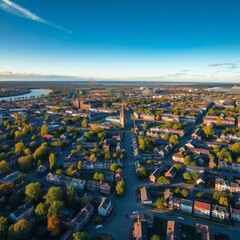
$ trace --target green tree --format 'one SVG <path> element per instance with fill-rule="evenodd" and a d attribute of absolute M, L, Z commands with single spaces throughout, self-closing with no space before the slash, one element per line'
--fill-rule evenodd
<path fill-rule="evenodd" d="M 157 183 L 160 184 L 168 184 L 171 182 L 164 176 L 160 176 L 159 178 L 158 176 Z"/>
<path fill-rule="evenodd" d="M 240 142 L 237 142 L 231 145 L 229 145 L 229 149 L 234 153 L 239 156 L 240 154 Z"/>
<path fill-rule="evenodd" d="M 6 217 L 1 216 L 0 219 L 0 239 L 5 239 L 7 238 L 8 226 L 9 228 L 8 219 Z"/>
<path fill-rule="evenodd" d="M 104 181 L 104 174 L 96 172 L 95 171 L 93 178 L 94 180 L 99 181 Z"/>
<path fill-rule="evenodd" d="M 116 191 L 117 195 L 120 195 L 121 196 L 125 194 L 126 186 L 125 187 L 125 182 L 123 181 L 118 181 L 116 185 Z"/>
<path fill-rule="evenodd" d="M 211 125 L 206 125 L 208 126 L 204 126 L 202 129 L 207 138 L 208 138 L 212 137 L 215 133 Z"/>
<path fill-rule="evenodd" d="M 92 153 L 89 158 L 90 161 L 95 162 L 97 159 L 94 153 Z"/>
<path fill-rule="evenodd" d="M 137 176 L 140 178 L 145 178 L 149 176 L 149 172 L 148 169 L 144 168 L 145 167 L 141 167 L 137 169 Z"/>
<path fill-rule="evenodd" d="M 0 173 L 6 174 L 7 173 L 10 171 L 8 163 L 4 160 L 0 161 Z"/>
<path fill-rule="evenodd" d="M 48 220 L 48 224 L 47 228 L 49 232 L 50 232 L 52 236 L 56 236 L 60 234 L 60 222 L 57 216 L 55 215 L 53 215 L 49 217 Z"/>
<path fill-rule="evenodd" d="M 188 155 L 184 157 L 183 162 L 184 165 L 190 165 L 191 161 L 191 157 Z"/>
<path fill-rule="evenodd" d="M 83 119 L 82 123 L 81 124 L 83 128 L 87 128 L 88 127 L 88 123 L 87 119 Z"/>
<path fill-rule="evenodd" d="M 143 126 L 143 130 L 146 131 L 147 129 L 147 125 L 146 121 L 144 121 Z"/>
<path fill-rule="evenodd" d="M 50 170 L 53 170 L 56 166 L 56 157 L 54 153 L 51 153 L 49 156 L 49 166 Z"/>
<path fill-rule="evenodd" d="M 182 189 L 181 191 L 181 195 L 186 198 L 188 195 L 188 190 L 186 189 Z"/>
<path fill-rule="evenodd" d="M 30 234 L 31 230 L 31 223 L 24 219 L 21 219 L 16 223 L 10 226 L 8 231 L 9 235 L 9 239 L 29 239 Z"/>
<path fill-rule="evenodd" d="M 69 206 L 72 206 L 75 200 L 76 192 L 76 191 L 71 185 L 67 185 L 66 188 L 67 202 Z"/>
<path fill-rule="evenodd" d="M 87 234 L 86 232 L 77 232 L 73 233 L 73 239 L 76 240 L 87 240 L 88 239 Z"/>
<path fill-rule="evenodd" d="M 15 153 L 20 154 L 24 151 L 26 147 L 25 146 L 23 142 L 19 142 L 15 144 Z"/>
<path fill-rule="evenodd" d="M 77 164 L 77 169 L 79 170 L 83 169 L 82 168 L 83 163 L 80 159 Z"/>
<path fill-rule="evenodd" d="M 41 127 L 40 134 L 42 138 L 45 134 L 49 133 L 48 132 L 48 126 L 45 124 L 44 123 Z"/>
<path fill-rule="evenodd" d="M 173 145 L 177 145 L 179 142 L 177 137 L 173 135 L 171 135 L 169 139 L 169 142 L 173 144 Z"/>
<path fill-rule="evenodd" d="M 219 200 L 219 204 L 227 207 L 229 206 L 229 202 L 227 197 L 225 196 L 221 196 Z"/>
<path fill-rule="evenodd" d="M 190 172 L 186 172 L 183 174 L 183 178 L 188 181 L 191 181 L 192 179 L 191 173 Z"/>
<path fill-rule="evenodd" d="M 46 216 L 51 217 L 53 215 L 57 216 L 59 218 L 61 216 L 64 209 L 64 205 L 62 201 L 60 201 L 56 200 L 56 201 L 51 202 L 49 207 L 48 210 L 48 215 Z"/>
<path fill-rule="evenodd" d="M 157 209 L 164 210 L 166 209 L 166 203 L 164 199 L 165 198 L 158 198 L 154 204 L 154 205 Z"/>
<path fill-rule="evenodd" d="M 60 201 L 62 200 L 63 192 L 62 194 L 62 189 L 59 187 L 50 187 L 48 190 L 47 194 L 44 197 L 45 201 L 46 199 L 46 204 L 49 204 L 55 201 Z"/>
<path fill-rule="evenodd" d="M 34 183 L 31 183 L 26 186 L 25 191 L 25 195 L 26 201 L 35 201 L 39 200 L 42 194 L 41 184 L 38 182 Z"/>
<path fill-rule="evenodd" d="M 173 164 L 173 167 L 177 169 L 178 173 L 180 171 L 182 167 L 181 168 L 181 164 Z"/>
<path fill-rule="evenodd" d="M 156 234 L 152 235 L 152 236 L 150 240 L 161 240 L 160 236 L 159 236 Z"/>
<path fill-rule="evenodd" d="M 113 173 L 114 172 L 117 170 L 118 166 L 118 164 L 114 163 L 112 164 L 111 164 L 110 169 Z"/>
<path fill-rule="evenodd" d="M 47 217 L 47 213 L 48 209 L 47 205 L 44 203 L 40 202 L 36 207 L 35 209 L 35 213 L 38 219 L 41 220 Z"/>

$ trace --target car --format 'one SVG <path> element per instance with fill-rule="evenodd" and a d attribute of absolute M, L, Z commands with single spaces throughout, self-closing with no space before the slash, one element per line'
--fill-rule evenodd
<path fill-rule="evenodd" d="M 184 220 L 184 218 L 182 217 L 176 217 L 180 220 Z"/>
<path fill-rule="evenodd" d="M 102 225 L 98 225 L 94 228 L 97 229 L 102 228 L 104 226 Z"/>
<path fill-rule="evenodd" d="M 134 211 L 133 214 L 138 214 L 138 211 Z"/>

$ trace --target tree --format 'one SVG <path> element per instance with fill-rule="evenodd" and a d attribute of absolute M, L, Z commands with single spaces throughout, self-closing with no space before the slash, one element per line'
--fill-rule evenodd
<path fill-rule="evenodd" d="M 47 205 L 41 202 L 36 206 L 35 211 L 35 213 L 37 217 L 39 220 L 43 219 L 47 217 Z"/>
<path fill-rule="evenodd" d="M 69 176 L 73 176 L 77 170 L 75 166 L 74 165 L 70 165 L 66 171 L 66 174 Z"/>
<path fill-rule="evenodd" d="M 80 170 L 82 169 L 82 164 L 83 164 L 81 160 L 79 160 L 77 164 L 77 169 Z"/>
<path fill-rule="evenodd" d="M 0 186 L 0 193 L 6 195 L 8 195 L 12 190 L 14 186 L 13 182 L 8 182 L 6 183 L 2 183 Z"/>
<path fill-rule="evenodd" d="M 183 174 L 183 178 L 188 181 L 191 181 L 192 180 L 192 176 L 191 176 L 190 172 L 186 172 Z"/>
<path fill-rule="evenodd" d="M 83 119 L 82 123 L 81 124 L 83 128 L 87 128 L 88 127 L 88 123 L 87 119 Z"/>
<path fill-rule="evenodd" d="M 227 207 L 229 206 L 229 202 L 227 197 L 225 196 L 221 196 L 219 200 L 219 204 Z"/>
<path fill-rule="evenodd" d="M 90 161 L 95 162 L 97 159 L 94 153 L 92 153 L 89 158 Z"/>
<path fill-rule="evenodd" d="M 177 145 L 179 142 L 177 137 L 173 135 L 171 135 L 169 139 L 169 142 L 173 144 L 173 145 Z"/>
<path fill-rule="evenodd" d="M 104 174 L 96 172 L 95 171 L 93 178 L 95 180 L 100 181 L 104 181 Z"/>
<path fill-rule="evenodd" d="M 188 190 L 186 189 L 182 189 L 180 193 L 181 193 L 182 196 L 186 198 L 188 195 Z"/>
<path fill-rule="evenodd" d="M 73 233 L 73 239 L 76 240 L 87 240 L 88 239 L 87 234 L 86 232 L 77 232 Z"/>
<path fill-rule="evenodd" d="M 183 162 L 184 165 L 190 165 L 191 161 L 191 157 L 188 155 L 184 157 Z"/>
<path fill-rule="evenodd" d="M 177 169 L 178 173 L 180 171 L 182 167 L 181 168 L 181 164 L 173 164 L 173 167 Z"/>
<path fill-rule="evenodd" d="M 0 219 L 0 239 L 5 239 L 7 238 L 8 224 L 8 219 L 5 217 L 1 216 Z"/>
<path fill-rule="evenodd" d="M 161 238 L 156 234 L 152 235 L 152 236 L 150 240 L 161 240 Z"/>
<path fill-rule="evenodd" d="M 207 138 L 208 138 L 212 137 L 215 133 L 211 125 L 208 125 L 202 128 L 202 129 Z"/>
<path fill-rule="evenodd" d="M 113 153 L 113 155 L 112 155 L 114 159 L 116 159 L 118 155 L 117 153 Z"/>
<path fill-rule="evenodd" d="M 15 144 L 15 153 L 20 154 L 23 152 L 26 147 L 25 146 L 23 142 L 19 142 Z"/>
<path fill-rule="evenodd" d="M 148 169 L 144 168 L 145 167 L 141 167 L 139 168 L 138 168 L 137 172 L 137 176 L 140 178 L 144 178 L 148 177 L 149 173 Z"/>
<path fill-rule="evenodd" d="M 24 156 L 19 158 L 18 161 L 18 162 L 20 169 L 24 170 L 22 171 L 27 171 L 31 169 L 33 161 L 33 159 L 32 155 L 27 155 L 29 156 Z"/>
<path fill-rule="evenodd" d="M 158 176 L 157 183 L 160 184 L 168 184 L 171 182 L 164 176 L 160 176 L 159 178 Z"/>
<path fill-rule="evenodd" d="M 34 183 L 31 183 L 26 186 L 25 191 L 25 195 L 26 201 L 35 201 L 39 200 L 40 196 L 41 198 L 42 193 L 41 184 L 38 182 Z"/>
<path fill-rule="evenodd" d="M 67 185 L 66 188 L 67 201 L 69 206 L 73 205 L 75 199 L 76 191 L 71 185 Z"/>
<path fill-rule="evenodd" d="M 21 219 L 16 223 L 10 226 L 8 231 L 9 233 L 9 239 L 29 239 L 29 237 L 31 229 L 31 223 L 24 219 Z"/>
<path fill-rule="evenodd" d="M 166 203 L 164 198 L 158 198 L 154 204 L 154 205 L 157 209 L 164 210 L 166 209 L 165 203 L 166 205 Z"/>
<path fill-rule="evenodd" d="M 125 182 L 123 181 L 118 181 L 116 185 L 116 191 L 117 195 L 121 195 L 121 196 L 125 194 L 126 186 L 125 187 Z"/>
<path fill-rule="evenodd" d="M 229 146 L 229 149 L 234 153 L 239 156 L 240 154 L 240 142 L 237 142 Z"/>
<path fill-rule="evenodd" d="M 44 197 L 45 201 L 46 199 L 46 204 L 49 204 L 53 202 L 54 201 L 59 201 L 61 200 L 63 195 L 62 193 L 62 189 L 59 187 L 50 187 L 48 190 L 47 194 Z"/>
<path fill-rule="evenodd" d="M 48 212 L 47 216 L 49 217 L 53 215 L 57 216 L 59 218 L 61 216 L 64 209 L 64 205 L 62 201 L 53 201 L 52 203 L 51 201 L 49 208 L 48 207 Z"/>
<path fill-rule="evenodd" d="M 118 164 L 114 163 L 112 164 L 111 164 L 110 169 L 113 173 L 114 172 L 117 170 L 118 166 Z"/>
<path fill-rule="evenodd" d="M 40 134 L 42 138 L 45 134 L 49 133 L 48 132 L 48 126 L 45 124 L 44 123 L 41 127 Z"/>
<path fill-rule="evenodd" d="M 8 163 L 4 160 L 0 161 L 0 173 L 6 174 L 7 173 L 10 171 Z"/>
<path fill-rule="evenodd" d="M 104 107 L 102 108 L 107 108 L 108 107 L 108 103 L 106 102 L 104 102 L 102 106 Z"/>
<path fill-rule="evenodd" d="M 49 166 L 50 170 L 53 170 L 56 166 L 56 157 L 54 153 L 51 153 L 49 156 Z"/>
<path fill-rule="evenodd" d="M 146 131 L 147 129 L 147 125 L 146 121 L 144 121 L 143 126 L 143 130 Z"/>
<path fill-rule="evenodd" d="M 59 235 L 60 231 L 60 222 L 57 216 L 55 215 L 53 215 L 49 217 L 48 220 L 48 224 L 47 228 L 49 232 L 50 232 L 52 236 L 56 236 Z"/>
<path fill-rule="evenodd" d="M 40 147 L 36 149 L 33 155 L 34 159 L 37 160 L 41 159 L 44 160 L 47 158 L 48 152 L 47 143 L 45 142 L 43 143 L 42 143 Z"/>

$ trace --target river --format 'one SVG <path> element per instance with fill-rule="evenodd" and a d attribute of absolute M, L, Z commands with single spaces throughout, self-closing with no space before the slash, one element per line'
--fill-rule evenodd
<path fill-rule="evenodd" d="M 52 90 L 46 89 L 30 89 L 30 93 L 14 96 L 4 97 L 0 97 L 0 101 L 14 101 L 28 99 L 40 98 L 40 97 L 48 95 L 51 91 Z"/>

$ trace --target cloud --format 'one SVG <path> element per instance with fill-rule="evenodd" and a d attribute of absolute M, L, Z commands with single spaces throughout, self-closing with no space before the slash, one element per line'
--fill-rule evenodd
<path fill-rule="evenodd" d="M 234 69 L 238 68 L 237 64 L 235 63 L 217 63 L 213 64 L 210 64 L 207 66 L 212 67 L 227 67 L 229 69 Z"/>
<path fill-rule="evenodd" d="M 49 74 L 45 74 L 27 73 L 22 73 L 7 71 L 0 71 L 0 81 L 13 81 L 17 80 L 22 81 L 33 81 L 31 80 L 40 81 L 74 81 L 79 80 L 84 81 L 88 80 L 88 78 L 83 76 L 73 76 L 65 75 Z"/>
<path fill-rule="evenodd" d="M 9 0 L 0 0 L 0 9 L 1 9 L 6 12 L 16 16 L 32 20 L 33 21 L 48 25 L 49 26 L 58 29 L 67 33 L 72 33 L 69 30 L 59 25 L 57 25 L 38 16 L 34 13 Z"/>

